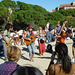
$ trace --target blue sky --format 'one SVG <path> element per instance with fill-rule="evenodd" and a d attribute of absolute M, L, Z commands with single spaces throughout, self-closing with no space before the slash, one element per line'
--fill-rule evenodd
<path fill-rule="evenodd" d="M 19 1 L 24 2 L 29 4 L 38 5 L 43 7 L 47 10 L 51 12 L 53 8 L 54 10 L 55 8 L 60 6 L 62 4 L 70 4 L 70 3 L 75 1 L 75 0 L 13 0 L 15 1 Z M 3 0 L 0 0 L 1 1 Z"/>

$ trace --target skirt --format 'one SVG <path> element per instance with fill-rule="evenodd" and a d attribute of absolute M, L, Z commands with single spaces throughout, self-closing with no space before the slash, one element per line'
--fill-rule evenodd
<path fill-rule="evenodd" d="M 41 54 L 45 52 L 45 41 L 44 43 L 40 43 L 39 41 L 39 53 Z"/>

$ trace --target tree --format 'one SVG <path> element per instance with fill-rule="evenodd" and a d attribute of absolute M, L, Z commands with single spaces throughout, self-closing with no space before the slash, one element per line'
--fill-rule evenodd
<path fill-rule="evenodd" d="M 54 12 L 49 12 L 44 8 L 40 6 L 36 5 L 29 4 L 22 2 L 18 1 L 16 2 L 12 0 L 2 0 L 0 3 L 0 24 L 4 25 L 4 27 L 6 23 L 12 22 L 15 29 L 17 28 L 18 30 L 21 29 L 26 29 L 27 31 L 28 26 L 31 25 L 34 27 L 34 30 L 37 30 L 39 26 L 39 25 L 43 25 L 44 28 L 46 26 L 46 22 L 48 21 L 54 25 L 54 28 L 56 26 L 57 22 L 57 21 L 61 21 L 61 26 L 62 24 L 65 20 L 67 17 L 69 19 L 68 24 L 67 22 L 66 26 L 70 25 L 70 24 L 74 26 L 75 15 L 74 11 L 75 13 L 75 9 L 61 10 Z M 13 12 L 10 14 L 8 8 L 9 10 L 9 6 L 11 10 L 12 9 Z"/>

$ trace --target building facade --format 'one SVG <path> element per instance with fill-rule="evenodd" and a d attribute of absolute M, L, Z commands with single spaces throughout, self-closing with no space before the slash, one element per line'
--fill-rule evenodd
<path fill-rule="evenodd" d="M 53 9 L 52 12 L 63 9 L 65 10 L 68 9 L 75 9 L 75 2 L 71 2 L 73 3 L 62 5 L 59 6 L 61 7 L 56 7 L 54 11 Z"/>

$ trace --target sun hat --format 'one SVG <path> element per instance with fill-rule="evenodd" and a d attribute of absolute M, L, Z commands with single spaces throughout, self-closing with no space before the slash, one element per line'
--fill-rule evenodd
<path fill-rule="evenodd" d="M 28 29 L 29 28 L 33 28 L 32 25 L 29 25 Z"/>

